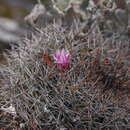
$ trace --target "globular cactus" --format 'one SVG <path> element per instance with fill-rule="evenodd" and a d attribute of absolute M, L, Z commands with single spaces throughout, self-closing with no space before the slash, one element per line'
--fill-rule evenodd
<path fill-rule="evenodd" d="M 125 129 L 130 128 L 130 84 L 129 47 L 129 40 L 126 39 L 122 41 L 119 39 L 117 40 L 114 36 L 110 39 L 105 39 L 102 34 L 102 33 L 97 24 L 87 32 L 82 33 L 81 24 L 76 23 L 74 28 L 69 25 L 69 29 L 61 24 L 50 24 L 44 27 L 38 28 L 33 25 L 36 30 L 29 35 L 26 35 L 25 38 L 21 39 L 19 47 L 12 47 L 12 51 L 6 56 L 8 64 L 0 69 L 2 87 L 0 89 L 1 94 L 4 98 L 5 104 L 13 106 L 16 110 L 16 114 L 20 119 L 23 129 L 41 130 L 72 129 L 76 130 L 99 129 L 103 130 L 120 129 Z M 117 20 L 115 17 L 115 12 L 106 11 L 108 18 L 114 18 L 114 22 L 118 21 L 120 13 L 116 13 Z M 120 22 L 117 27 L 121 24 Z"/>
<path fill-rule="evenodd" d="M 123 56 L 125 53 L 121 54 L 122 49 L 118 44 L 113 41 L 103 40 L 101 32 L 96 28 L 92 29 L 91 33 L 82 35 L 78 33 L 77 34 L 73 33 L 73 30 L 67 30 L 59 25 L 48 25 L 46 28 L 42 29 L 38 32 L 32 33 L 31 37 L 23 39 L 19 48 L 14 48 L 7 59 L 8 65 L 0 71 L 3 76 L 3 87 L 7 88 L 5 97 L 8 98 L 8 103 L 11 103 L 15 108 L 17 114 L 21 119 L 24 129 L 42 130 L 63 129 L 73 129 L 77 130 L 94 129 L 98 129 L 109 130 L 117 128 L 120 129 L 125 128 L 129 128 L 130 124 L 129 119 L 129 101 L 129 88 L 128 65 L 124 61 Z M 68 54 L 70 58 L 67 62 L 68 67 L 60 67 L 66 57 L 68 60 Z M 68 50 L 66 54 L 65 51 L 57 51 L 57 49 L 61 50 L 64 48 Z M 58 56 L 62 53 L 62 57 Z M 109 44 L 113 45 L 106 47 Z"/>

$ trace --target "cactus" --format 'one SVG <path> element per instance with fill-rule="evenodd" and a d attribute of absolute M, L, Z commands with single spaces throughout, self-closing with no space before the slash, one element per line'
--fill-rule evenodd
<path fill-rule="evenodd" d="M 121 55 L 122 50 L 120 44 L 111 42 L 112 46 L 106 47 L 110 41 L 103 41 L 101 32 L 96 28 L 93 29 L 90 34 L 86 34 L 82 35 L 73 33 L 73 30 L 67 31 L 59 25 L 50 25 L 36 33 L 32 33 L 32 38 L 27 37 L 21 41 L 24 43 L 18 48 L 14 48 L 7 58 L 8 66 L 0 70 L 3 76 L 4 85 L 6 85 L 6 98 L 9 94 L 8 100 L 15 108 L 17 113 L 20 117 L 25 129 L 41 130 L 46 129 L 50 130 L 53 129 L 63 129 L 61 128 L 82 130 L 87 129 L 111 129 L 116 128 L 120 129 L 125 128 L 130 126 L 129 117 L 129 101 L 129 85 L 128 66 L 121 57 L 127 52 L 126 48 Z M 66 48 L 71 53 L 71 58 L 69 62 L 69 66 L 65 69 L 59 68 L 55 63 L 52 56 L 57 49 Z"/>
<path fill-rule="evenodd" d="M 129 0 L 116 0 L 111 4 L 113 4 L 112 8 L 106 8 L 106 7 L 104 8 L 101 4 L 100 6 L 101 14 L 100 18 L 101 16 L 104 20 L 104 26 L 106 26 L 107 30 L 111 30 L 109 31 L 114 32 L 120 33 L 125 35 L 128 34 L 129 30 L 130 20 L 130 15 L 129 17 L 130 13 L 129 9 L 130 7 Z M 109 26 L 107 23 L 109 23 L 110 22 Z M 114 25 L 114 27 L 112 26 L 110 25 Z M 110 29 L 113 28 L 112 30 Z M 129 35 L 128 36 L 129 38 Z"/>
<path fill-rule="evenodd" d="M 129 56 L 130 52 L 128 39 L 124 39 L 122 40 L 112 35 L 110 39 L 104 38 L 100 29 L 98 28 L 101 21 L 97 19 L 91 23 L 91 28 L 83 32 L 82 23 L 75 23 L 74 29 L 72 21 L 70 21 L 69 29 L 61 24 L 51 24 L 38 28 L 36 24 L 32 24 L 35 29 L 28 37 L 28 35 L 21 39 L 19 47 L 12 47 L 12 51 L 7 55 L 5 56 L 8 64 L 4 66 L 0 70 L 2 87 L 0 88 L 1 96 L 5 98 L 4 106 L 9 105 L 13 106 L 16 110 L 16 114 L 20 119 L 19 129 L 26 129 L 38 130 L 67 129 L 82 130 L 93 129 L 109 130 L 114 129 L 128 129 L 130 125 L 130 113 L 129 109 L 130 103 L 130 75 Z M 116 28 L 122 26 L 124 27 L 118 31 L 122 31 L 127 28 L 126 23 L 129 21 L 124 14 L 129 11 L 122 9 L 108 8 L 103 5 L 103 9 L 105 8 L 104 14 L 100 15 L 100 17 L 105 17 L 104 21 L 111 20 Z M 74 22 L 77 17 L 77 13 L 71 11 L 75 11 L 72 4 L 64 13 L 64 18 L 71 16 L 71 17 Z M 127 19 L 123 23 L 120 18 Z M 72 15 L 68 14 L 72 12 Z"/>

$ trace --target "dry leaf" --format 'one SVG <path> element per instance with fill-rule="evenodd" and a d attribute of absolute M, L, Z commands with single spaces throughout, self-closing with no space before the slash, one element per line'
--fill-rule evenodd
<path fill-rule="evenodd" d="M 52 66 L 53 64 L 51 60 L 51 57 L 46 53 L 44 54 L 43 55 L 43 62 L 49 66 Z"/>

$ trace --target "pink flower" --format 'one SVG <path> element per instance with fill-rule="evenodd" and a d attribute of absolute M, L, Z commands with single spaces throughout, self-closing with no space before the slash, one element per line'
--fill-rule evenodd
<path fill-rule="evenodd" d="M 53 54 L 52 55 L 55 61 L 55 62 L 59 67 L 63 68 L 67 68 L 69 63 L 70 56 L 70 52 L 67 50 L 61 49 L 63 50 L 58 50 Z"/>

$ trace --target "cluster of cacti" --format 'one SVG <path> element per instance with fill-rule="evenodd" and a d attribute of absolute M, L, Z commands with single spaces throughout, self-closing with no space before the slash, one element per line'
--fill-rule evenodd
<path fill-rule="evenodd" d="M 87 33 L 83 35 L 78 32 L 77 34 L 73 33 L 73 30 L 68 31 L 59 25 L 49 25 L 45 28 L 39 30 L 39 32 L 32 33 L 32 37 L 23 39 L 21 45 L 13 50 L 7 59 L 8 63 L 8 66 L 1 70 L 5 83 L 6 93 L 5 98 L 15 107 L 17 115 L 20 116 L 23 129 L 43 130 L 62 129 L 72 129 L 77 130 L 98 129 L 106 130 L 117 129 L 122 129 L 129 128 L 130 124 L 129 117 L 130 119 L 129 110 L 130 101 L 129 96 L 129 67 L 126 61 L 126 57 L 128 53 L 124 47 L 119 46 L 119 43 L 113 41 L 103 40 L 102 35 L 98 28 L 94 28 L 89 34 Z M 67 64 L 67 67 L 61 66 Z M 106 48 L 109 43 L 110 46 Z"/>
<path fill-rule="evenodd" d="M 129 34 L 130 18 L 130 1 L 128 0 L 86 0 L 82 1 L 80 0 L 79 1 L 75 0 L 69 0 L 65 2 L 62 2 L 64 7 L 61 6 L 61 1 L 56 0 L 58 1 L 53 0 L 53 6 L 58 12 L 56 13 L 59 13 L 63 15 L 65 15 L 64 21 L 68 24 L 68 20 L 70 24 L 71 22 L 75 15 L 76 16 L 82 21 L 82 24 L 86 24 L 88 26 L 83 26 L 83 30 L 87 30 L 88 31 L 91 27 L 91 26 L 96 20 L 99 25 L 102 32 L 103 30 L 103 33 L 108 33 L 106 32 L 112 33 L 119 32 L 117 33 L 126 34 L 124 35 Z M 67 17 L 65 16 L 69 15 L 71 14 L 73 16 Z M 91 7 L 91 11 L 89 10 Z M 92 24 L 89 24 L 90 23 Z"/>
<path fill-rule="evenodd" d="M 100 18 L 98 19 L 102 19 L 103 22 L 101 22 L 105 24 L 104 25 L 107 29 L 106 28 L 107 32 L 109 30 L 112 32 L 118 32 L 124 34 L 129 34 L 130 18 L 130 1 L 128 0 L 115 0 L 111 1 L 111 4 L 105 4 L 103 7 L 103 3 L 101 4 L 100 2 L 99 6 L 100 4 Z M 97 5 L 99 4 L 97 3 L 96 3 Z M 100 1 L 102 0 L 97 0 Z M 100 21 L 99 22 L 100 24 Z"/>

